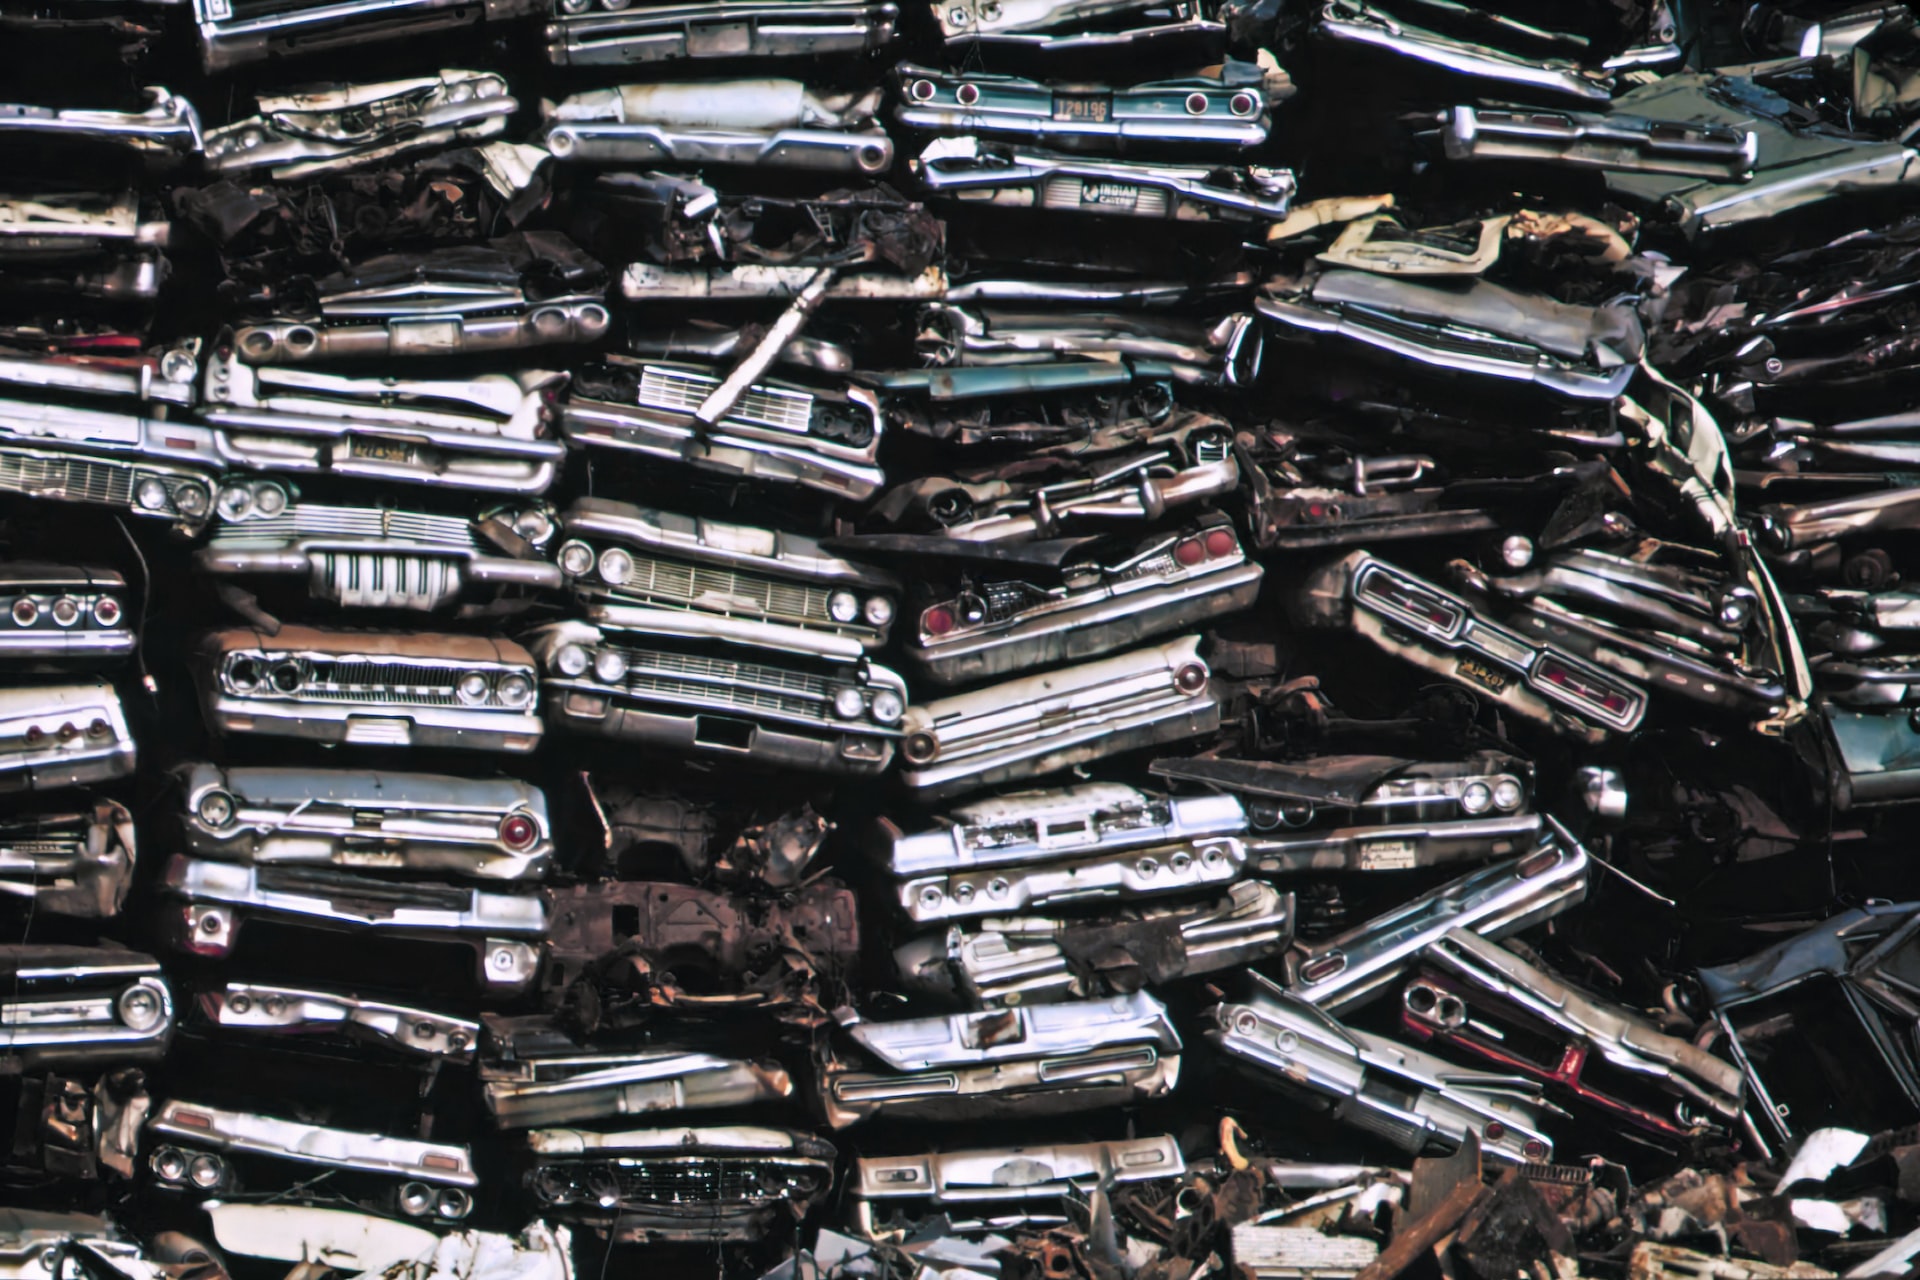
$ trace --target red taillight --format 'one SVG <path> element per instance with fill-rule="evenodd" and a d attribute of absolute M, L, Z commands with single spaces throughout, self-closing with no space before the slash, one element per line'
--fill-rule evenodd
<path fill-rule="evenodd" d="M 953 630 L 956 620 L 953 611 L 945 605 L 937 605 L 924 610 L 921 620 L 921 626 L 924 633 L 933 636 L 945 635 Z"/>
<path fill-rule="evenodd" d="M 1625 715 L 1632 705 L 1632 701 L 1626 694 L 1588 678 L 1549 657 L 1539 664 L 1538 673 L 1542 679 L 1584 703 L 1602 710 L 1613 716 Z"/>
<path fill-rule="evenodd" d="M 1347 958 L 1343 952 L 1336 951 L 1310 960 L 1301 967 L 1299 975 L 1303 983 L 1310 984 L 1326 980 L 1343 971 L 1347 964 Z"/>
<path fill-rule="evenodd" d="M 1498 1141 L 1505 1136 L 1506 1130 L 1503 1124 L 1497 1121 L 1493 1121 L 1486 1124 L 1483 1131 L 1484 1138 L 1489 1141 Z"/>
<path fill-rule="evenodd" d="M 1206 558 L 1207 552 L 1201 540 L 1196 538 L 1183 540 L 1175 545 L 1173 552 L 1175 560 L 1182 566 L 1196 565 Z"/>
<path fill-rule="evenodd" d="M 1531 878 L 1547 871 L 1558 865 L 1562 855 L 1557 848 L 1546 848 L 1538 850 L 1521 860 L 1516 867 L 1516 873 L 1521 878 Z"/>
<path fill-rule="evenodd" d="M 1523 1146 L 1523 1154 L 1528 1160 L 1539 1161 L 1546 1159 L 1549 1151 L 1545 1143 L 1537 1139 L 1530 1139 Z"/>
<path fill-rule="evenodd" d="M 172 1121 L 179 1126 L 204 1130 L 209 1130 L 213 1127 L 211 1117 L 203 1113 L 185 1110 L 176 1110 L 171 1117 Z"/>
<path fill-rule="evenodd" d="M 528 815 L 515 813 L 509 815 L 500 823 L 499 836 L 502 843 L 512 850 L 523 851 L 533 846 L 538 836 L 538 826 Z"/>
<path fill-rule="evenodd" d="M 1420 619 L 1442 630 L 1451 631 L 1460 623 L 1460 612 L 1445 601 L 1391 580 L 1377 575 L 1363 583 L 1362 593 L 1389 603 L 1407 614 Z"/>
<path fill-rule="evenodd" d="M 421 1166 L 426 1169 L 431 1169 L 452 1172 L 459 1172 L 462 1166 L 460 1161 L 453 1157 L 431 1153 L 424 1156 L 421 1161 Z"/>
<path fill-rule="evenodd" d="M 1178 669 L 1173 676 L 1176 689 L 1185 694 L 1194 695 L 1205 689 L 1208 678 L 1207 668 L 1199 663 L 1190 663 Z"/>
<path fill-rule="evenodd" d="M 1205 546 L 1209 557 L 1220 557 L 1232 554 L 1238 549 L 1237 539 L 1231 531 L 1224 529 L 1214 529 L 1205 535 Z"/>

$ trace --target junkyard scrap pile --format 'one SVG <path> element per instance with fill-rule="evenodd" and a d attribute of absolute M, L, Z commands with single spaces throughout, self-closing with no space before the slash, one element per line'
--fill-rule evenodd
<path fill-rule="evenodd" d="M 774 1280 L 1908 1280 L 1920 1266 L 1920 5 L 1626 0 L 0 0 L 0 791 L 0 1280 L 544 1280 L 658 1274 Z"/>

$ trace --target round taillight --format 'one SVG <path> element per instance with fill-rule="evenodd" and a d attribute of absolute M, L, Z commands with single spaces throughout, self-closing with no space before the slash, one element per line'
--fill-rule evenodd
<path fill-rule="evenodd" d="M 1232 532 L 1225 529 L 1216 529 L 1208 532 L 1205 537 L 1205 547 L 1209 557 L 1219 557 L 1232 554 L 1237 548 L 1237 540 Z"/>
<path fill-rule="evenodd" d="M 969 83 L 963 83 L 957 88 L 955 96 L 958 103 L 964 107 L 971 107 L 979 101 L 980 91 L 976 85 Z"/>
<path fill-rule="evenodd" d="M 38 619 L 40 610 L 37 602 L 32 597 L 21 597 L 14 602 L 11 611 L 13 619 L 18 626 L 25 627 L 32 626 Z"/>
<path fill-rule="evenodd" d="M 1174 676 L 1175 687 L 1183 694 L 1194 695 L 1206 689 L 1208 678 L 1208 669 L 1198 662 L 1188 664 L 1178 669 Z"/>
<path fill-rule="evenodd" d="M 1185 101 L 1185 109 L 1191 115 L 1201 115 L 1206 113 L 1209 104 L 1206 95 L 1202 93 L 1196 92 L 1188 95 Z"/>
<path fill-rule="evenodd" d="M 118 601 L 112 597 L 103 597 L 94 605 L 94 619 L 100 626 L 109 627 L 117 625 L 121 617 L 121 607 Z"/>
<path fill-rule="evenodd" d="M 1530 1139 L 1524 1143 L 1522 1150 L 1527 1159 L 1531 1161 L 1544 1161 L 1548 1155 L 1548 1150 L 1545 1143 L 1537 1139 Z"/>
<path fill-rule="evenodd" d="M 499 838 L 507 848 L 517 851 L 523 851 L 532 847 L 538 838 L 538 826 L 527 814 L 515 813 L 503 819 L 499 828 Z"/>
<path fill-rule="evenodd" d="M 929 608 L 923 612 L 921 619 L 921 628 L 926 635 L 939 636 L 947 634 L 953 630 L 956 620 L 953 612 L 949 607 L 942 605 Z"/>
<path fill-rule="evenodd" d="M 1196 565 L 1206 558 L 1206 552 L 1203 543 L 1198 539 L 1187 539 L 1176 544 L 1173 550 L 1175 561 L 1184 566 Z"/>
<path fill-rule="evenodd" d="M 916 764 L 925 764 L 931 762 L 938 754 L 939 749 L 937 741 L 932 735 L 924 732 L 917 732 L 907 736 L 902 745 L 902 750 L 909 762 Z"/>
<path fill-rule="evenodd" d="M 1253 114 L 1257 106 L 1257 101 L 1251 93 L 1242 92 L 1236 94 L 1230 99 L 1229 108 L 1232 114 L 1238 116 L 1247 116 Z"/>
<path fill-rule="evenodd" d="M 1506 1132 L 1505 1126 L 1501 1122 L 1493 1121 L 1484 1126 L 1483 1135 L 1487 1141 L 1496 1142 L 1503 1138 Z"/>
<path fill-rule="evenodd" d="M 928 79 L 917 79 L 912 83 L 909 92 L 912 99 L 919 102 L 925 102 L 933 99 L 937 87 Z"/>

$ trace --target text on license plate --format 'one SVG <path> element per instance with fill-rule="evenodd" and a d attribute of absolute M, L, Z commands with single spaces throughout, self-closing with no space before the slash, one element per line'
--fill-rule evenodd
<path fill-rule="evenodd" d="M 1416 842 L 1409 840 L 1378 840 L 1361 843 L 1357 870 L 1365 871 L 1410 869 L 1416 866 Z"/>
<path fill-rule="evenodd" d="M 1495 694 L 1503 693 L 1512 683 L 1512 676 L 1476 658 L 1463 656 L 1458 662 L 1455 673 L 1460 678 Z"/>
<path fill-rule="evenodd" d="M 411 464 L 414 460 L 414 447 L 406 442 L 356 436 L 350 439 L 349 450 L 352 457 L 397 464 Z"/>
<path fill-rule="evenodd" d="M 1053 100 L 1053 116 L 1055 120 L 1072 121 L 1105 122 L 1110 118 L 1110 100 L 1105 97 L 1073 97 L 1056 95 Z"/>

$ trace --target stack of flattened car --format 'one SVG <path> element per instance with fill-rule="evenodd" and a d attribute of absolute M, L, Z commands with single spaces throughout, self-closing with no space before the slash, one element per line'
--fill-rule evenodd
<path fill-rule="evenodd" d="M 0 1280 L 563 1280 L 624 1270 L 778 1280 L 1902 1280 L 1920 1269 L 1920 871 L 1907 822 L 1920 793 L 1920 6 L 1826 0 L 0 0 L 0 1125 Z"/>

